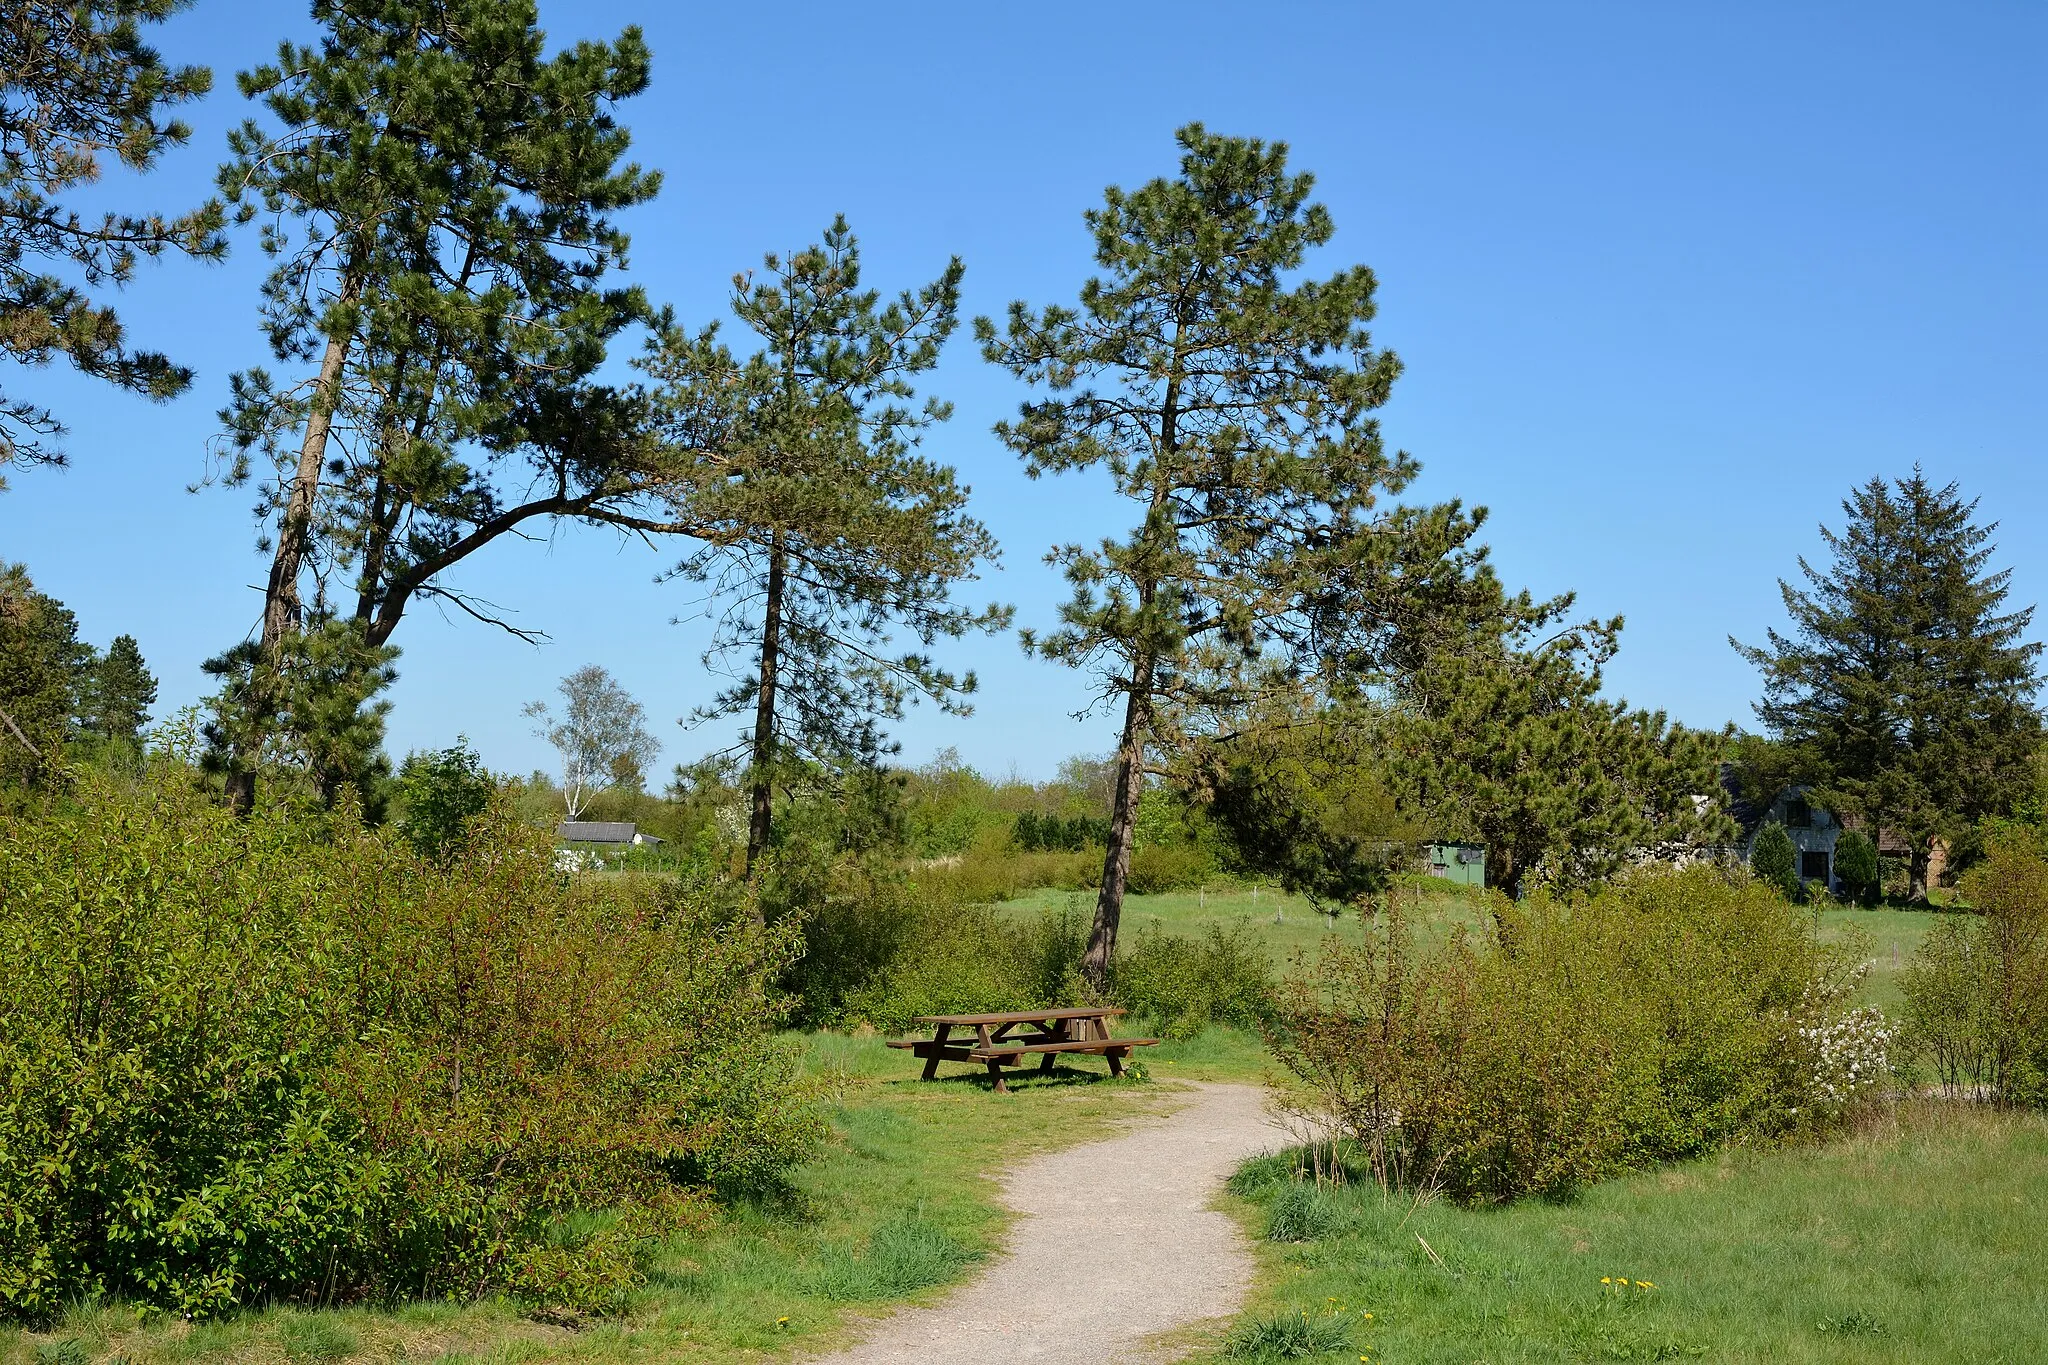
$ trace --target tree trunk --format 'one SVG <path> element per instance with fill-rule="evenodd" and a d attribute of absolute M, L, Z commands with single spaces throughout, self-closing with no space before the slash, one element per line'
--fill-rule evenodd
<path fill-rule="evenodd" d="M 1928 875 L 1930 863 L 1930 841 L 1924 837 L 1916 837 L 1913 843 L 1909 861 L 1909 880 L 1908 899 L 1911 904 L 1924 905 L 1929 902 L 1928 885 Z"/>
<path fill-rule="evenodd" d="M 288 490 L 265 596 L 259 656 L 251 672 L 250 722 L 257 732 L 239 738 L 251 752 L 236 754 L 225 784 L 230 808 L 237 817 L 247 817 L 257 797 L 253 751 L 261 747 L 261 733 L 277 710 L 276 672 L 286 637 L 297 632 L 304 616 L 298 584 L 309 546 L 313 513 L 351 337 L 330 337 L 323 355 L 296 470 Z M 343 303 L 352 302 L 356 291 L 352 284 L 345 290 Z"/>
<path fill-rule="evenodd" d="M 1150 654 L 1140 656 L 1135 667 L 1118 754 L 1117 773 L 1104 867 L 1090 939 L 1082 964 L 1083 975 L 1091 991 L 1099 996 L 1106 990 L 1108 967 L 1116 947 L 1122 902 L 1126 891 L 1133 843 L 1135 815 L 1143 788 L 1145 735 L 1149 715 L 1154 668 Z"/>
<path fill-rule="evenodd" d="M 774 711 L 778 678 L 781 618 L 785 583 L 785 558 L 779 534 L 771 542 L 763 621 L 758 688 L 751 757 L 750 790 L 751 809 L 746 857 L 746 876 L 752 880 L 758 861 L 769 842 L 772 818 L 772 763 L 775 748 Z"/>

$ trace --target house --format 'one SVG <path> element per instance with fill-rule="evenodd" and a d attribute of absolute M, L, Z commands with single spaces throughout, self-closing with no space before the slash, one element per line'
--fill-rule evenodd
<path fill-rule="evenodd" d="M 1485 849 L 1483 845 L 1464 843 L 1439 842 L 1428 844 L 1425 849 L 1428 874 L 1448 880 L 1455 884 L 1481 887 L 1485 886 Z"/>
<path fill-rule="evenodd" d="M 1809 801 L 1809 788 L 1802 784 L 1788 786 L 1762 805 L 1742 798 L 1732 765 L 1723 765 L 1721 772 L 1726 808 L 1739 827 L 1738 841 L 1734 848 L 1745 865 L 1749 862 L 1756 838 L 1766 823 L 1777 822 L 1785 828 L 1797 852 L 1798 875 L 1803 882 L 1818 882 L 1832 893 L 1839 888 L 1834 874 L 1835 847 L 1845 827 L 1836 813 Z"/>
<path fill-rule="evenodd" d="M 646 846 L 659 846 L 663 841 L 659 837 L 639 832 L 633 822 L 603 821 L 569 821 L 559 824 L 557 832 L 558 840 L 567 843 L 620 847 L 629 845 Z"/>

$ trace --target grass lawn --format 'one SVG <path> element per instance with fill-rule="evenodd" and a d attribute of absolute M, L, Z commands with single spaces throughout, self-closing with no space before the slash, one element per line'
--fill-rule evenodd
<path fill-rule="evenodd" d="M 1267 947 L 1276 968 L 1284 970 L 1299 952 L 1311 953 L 1330 940 L 1361 942 L 1364 928 L 1356 914 L 1332 917 L 1317 912 L 1304 900 L 1272 890 L 1233 888 L 1126 897 L 1120 934 L 1126 938 L 1151 930 L 1190 936 L 1237 923 L 1246 924 Z M 1895 1015 L 1902 1003 L 1896 979 L 1920 941 L 1940 917 L 1929 910 L 1883 909 L 1828 909 L 1818 915 L 1818 932 L 1830 941 L 1857 945 L 1872 967 L 1861 996 Z M 1408 884 L 1422 893 L 1422 922 L 1425 936 L 1446 936 L 1457 923 L 1479 929 L 1486 914 L 1482 900 L 1471 894 L 1434 887 L 1418 876 Z M 1003 904 L 1008 911 L 1025 914 L 1065 908 L 1082 918 L 1093 914 L 1093 892 L 1039 890 Z"/>
<path fill-rule="evenodd" d="M 1261 1244 L 1267 1282 L 1239 1333 L 1258 1323 L 1271 1341 L 1323 1334 L 1325 1350 L 1294 1358 L 1398 1363 L 1706 1360 L 1781 1365 L 1863 1362 L 2042 1362 L 2048 1349 L 2048 1119 L 1924 1102 L 1821 1148 L 1727 1155 L 1602 1185 L 1569 1204 L 1534 1201 L 1490 1211 L 1388 1199 L 1372 1184 L 1353 1184 L 1330 1196 L 1286 1194 L 1290 1181 L 1235 1202 L 1255 1235 L 1266 1233 L 1277 1201 L 1290 1199 L 1328 1227 L 1315 1241 Z M 1651 1290 L 1602 1284 L 1602 1277 L 1651 1282 Z M 1223 1347 L 1212 1344 L 1203 1360 L 1223 1359 Z"/>
<path fill-rule="evenodd" d="M 916 1081 L 918 1063 L 876 1039 L 820 1034 L 803 1039 L 809 1072 L 824 1093 L 833 1136 L 822 1157 L 795 1173 L 785 1198 L 732 1210 L 717 1224 L 654 1249 L 646 1283 L 620 1317 L 573 1329 L 530 1319 L 506 1304 L 425 1304 L 312 1312 L 278 1308 L 211 1323 L 149 1322 L 119 1304 L 83 1305 L 44 1334 L 0 1328 L 0 1365 L 76 1365 L 119 1359 L 133 1365 L 426 1361 L 503 1363 L 530 1360 L 723 1362 L 816 1354 L 853 1335 L 860 1313 L 928 1295 L 966 1275 L 999 1241 L 1007 1217 L 986 1174 L 1029 1154 L 1100 1137 L 1117 1121 L 1150 1113 L 1173 1101 L 1167 1077 L 1258 1079 L 1266 1057 L 1257 1039 L 1216 1029 L 1198 1038 L 1145 1051 L 1153 1083 L 1111 1082 L 1099 1058 L 1064 1059 L 1050 1078 L 1030 1073 L 1012 1080 L 1013 1096 L 996 1096 L 964 1067 L 949 1067 L 937 1084 Z"/>

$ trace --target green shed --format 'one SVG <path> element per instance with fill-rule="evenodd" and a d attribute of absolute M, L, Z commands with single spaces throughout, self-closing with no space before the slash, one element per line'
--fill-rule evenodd
<path fill-rule="evenodd" d="M 1456 884 L 1481 887 L 1485 886 L 1485 849 L 1483 845 L 1463 843 L 1432 843 L 1427 846 L 1427 868 L 1430 875 L 1443 878 Z"/>

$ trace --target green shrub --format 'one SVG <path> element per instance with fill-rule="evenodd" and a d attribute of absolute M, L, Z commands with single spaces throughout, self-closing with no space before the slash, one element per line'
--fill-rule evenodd
<path fill-rule="evenodd" d="M 1226 928 L 1211 925 L 1199 940 L 1146 928 L 1120 946 L 1112 962 L 1110 988 L 1114 1000 L 1170 1038 L 1190 1038 L 1212 1024 L 1259 1029 L 1269 1012 L 1273 983 L 1269 959 L 1262 943 L 1246 923 L 1240 922 Z"/>
<path fill-rule="evenodd" d="M 279 812 L 238 822 L 170 775 L 127 795 L 86 774 L 62 824 L 0 823 L 0 1209 L 0 1314 L 39 1320 L 76 1298 L 105 1292 L 199 1317 L 251 1302 L 504 1292 L 587 1308 L 610 1307 L 636 1278 L 635 1251 L 646 1237 L 700 1215 L 703 1187 L 768 1182 L 815 1143 L 819 1123 L 798 1088 L 794 1052 L 765 1032 L 781 1010 L 770 990 L 796 941 L 689 889 L 625 879 L 564 879 L 551 868 L 551 841 L 494 804 L 441 859 L 424 859 L 401 838 L 364 829 L 344 804 L 318 837 Z M 553 1233 L 566 1211 L 601 1207 L 618 1213 L 608 1228 L 564 1245 Z"/>
<path fill-rule="evenodd" d="M 496 785 L 465 738 L 441 752 L 408 754 L 395 781 L 400 811 L 396 824 L 401 834 L 423 855 L 436 858 L 457 844 L 467 824 L 486 810 Z"/>
<path fill-rule="evenodd" d="M 1888 1033 L 1878 1015 L 1845 1007 L 1857 972 L 1816 944 L 1805 918 L 1757 881 L 1731 885 L 1715 869 L 1643 870 L 1583 897 L 1493 901 L 1496 929 L 1487 942 L 1459 934 L 1438 951 L 1416 951 L 1398 906 L 1361 949 L 1337 944 L 1283 986 L 1271 1035 L 1278 1056 L 1369 1154 L 1382 1179 L 1435 1180 L 1467 1202 L 1561 1193 L 1629 1169 L 1703 1153 L 1721 1144 L 1826 1127 L 1853 1107 L 1886 1074 Z"/>
<path fill-rule="evenodd" d="M 1801 892 L 1801 883 L 1798 873 L 1798 852 L 1789 834 L 1782 824 L 1772 821 L 1765 824 L 1757 834 L 1751 848 L 1750 865 L 1752 873 L 1758 881 L 1777 890 L 1788 899 L 1797 900 Z"/>
<path fill-rule="evenodd" d="M 1963 893 L 1981 917 L 1946 916 L 1923 940 L 1903 976 L 1907 1041 L 1934 1065 L 1939 1080 L 1950 1089 L 1979 1089 L 2006 1103 L 2048 1108 L 2048 861 L 2029 840 L 2006 837 L 1989 843 L 1983 861 L 1966 875 Z"/>
<path fill-rule="evenodd" d="M 1200 887 L 1215 876 L 1218 869 L 1214 858 L 1207 850 L 1197 845 L 1144 845 L 1132 853 L 1127 886 L 1128 893 L 1140 895 L 1164 893 Z"/>
<path fill-rule="evenodd" d="M 1837 841 L 1834 858 L 1835 875 L 1842 886 L 1845 897 L 1853 902 L 1867 905 L 1873 903 L 1879 894 L 1881 877 L 1879 857 L 1874 842 L 1862 830 L 1844 830 Z"/>

